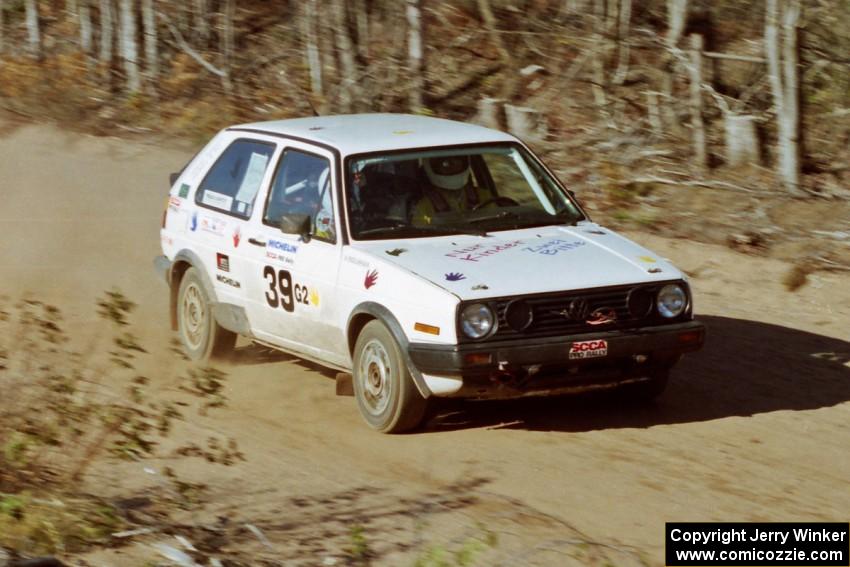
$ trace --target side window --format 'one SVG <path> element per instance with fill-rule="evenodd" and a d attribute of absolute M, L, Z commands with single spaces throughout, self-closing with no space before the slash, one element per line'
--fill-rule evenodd
<path fill-rule="evenodd" d="M 271 226 L 279 226 L 281 217 L 285 214 L 305 214 L 310 216 L 313 236 L 331 242 L 335 242 L 335 228 L 332 186 L 330 172 L 330 162 L 326 158 L 294 149 L 287 149 L 283 153 L 274 178 L 263 218 L 264 223 Z"/>
<path fill-rule="evenodd" d="M 272 143 L 241 139 L 233 142 L 223 153 L 209 171 L 199 186 L 195 199 L 198 204 L 246 219 L 251 216 L 255 198 L 259 190 L 270 159 L 276 147 Z"/>

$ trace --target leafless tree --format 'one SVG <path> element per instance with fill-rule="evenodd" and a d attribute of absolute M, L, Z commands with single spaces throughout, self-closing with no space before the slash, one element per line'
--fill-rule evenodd
<path fill-rule="evenodd" d="M 209 40 L 210 32 L 208 22 L 208 4 L 207 0 L 194 0 L 194 23 L 195 31 L 199 40 L 203 43 L 205 43 Z"/>
<path fill-rule="evenodd" d="M 146 74 L 149 81 L 156 81 L 159 72 L 158 57 L 158 37 L 156 24 L 154 0 L 142 0 L 142 12 L 144 32 L 145 59 L 146 67 Z"/>
<path fill-rule="evenodd" d="M 791 192 L 798 192 L 800 177 L 800 118 L 799 95 L 798 54 L 798 24 L 801 8 L 799 0 L 767 0 L 765 31 L 765 47 L 769 76 L 777 119 L 777 134 L 778 173 L 784 187 Z"/>
<path fill-rule="evenodd" d="M 36 57 L 41 57 L 41 40 L 40 36 L 38 8 L 36 0 L 25 0 L 26 21 L 26 25 L 28 36 L 28 50 L 31 56 Z"/>
<path fill-rule="evenodd" d="M 235 8 L 235 0 L 224 0 L 222 19 L 221 48 L 222 60 L 222 69 L 223 73 L 221 77 L 223 90 L 229 95 L 232 93 L 232 85 L 230 75 L 234 49 L 234 30 Z"/>
<path fill-rule="evenodd" d="M 306 53 L 310 76 L 311 84 L 311 89 L 314 94 L 323 95 L 322 72 L 322 63 L 319 42 L 319 20 L 317 14 L 317 8 L 318 0 L 308 0 L 304 4 L 306 12 L 302 22 L 303 35 L 305 39 L 306 47 Z"/>
<path fill-rule="evenodd" d="M 90 54 L 92 50 L 92 29 L 90 9 L 90 0 L 80 0 L 78 7 L 77 14 L 79 22 L 80 44 L 80 49 L 86 54 Z"/>
<path fill-rule="evenodd" d="M 136 37 L 137 31 L 135 12 L 134 0 L 120 0 L 120 34 L 121 56 L 124 63 L 124 67 L 127 78 L 127 88 L 130 93 L 137 93 L 141 87 L 141 80 L 138 62 L 138 49 Z"/>
<path fill-rule="evenodd" d="M 425 81 L 424 76 L 425 69 L 423 43 L 423 28 L 421 14 L 421 0 L 407 0 L 406 7 L 406 13 L 408 24 L 408 64 L 411 84 L 409 89 L 410 93 L 409 105 L 411 110 L 415 112 L 421 110 L 425 107 L 424 100 Z"/>
<path fill-rule="evenodd" d="M 0 0 L 0 54 L 2 54 L 4 49 L 4 29 L 5 25 L 4 18 L 4 0 Z"/>
<path fill-rule="evenodd" d="M 358 68 L 354 51 L 354 44 L 351 38 L 348 22 L 348 3 L 344 0 L 336 0 L 334 11 L 336 17 L 335 26 L 335 34 L 342 73 L 339 100 L 339 105 L 342 112 L 352 112 L 355 107 L 355 103 L 360 97 L 359 78 Z"/>
<path fill-rule="evenodd" d="M 112 4 L 111 0 L 100 0 L 99 8 L 100 34 L 100 48 L 99 59 L 102 64 L 107 65 L 111 64 L 113 56 L 114 28 L 114 17 Z"/>

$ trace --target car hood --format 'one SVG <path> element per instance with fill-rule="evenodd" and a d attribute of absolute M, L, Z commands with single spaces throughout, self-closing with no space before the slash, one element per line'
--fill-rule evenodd
<path fill-rule="evenodd" d="M 659 256 L 610 230 L 593 223 L 583 222 L 575 226 L 554 226 L 492 233 L 488 236 L 460 235 L 443 237 L 355 242 L 354 248 L 376 259 L 391 263 L 430 281 L 464 299 L 495 297 L 678 279 L 683 277 L 682 273 Z"/>

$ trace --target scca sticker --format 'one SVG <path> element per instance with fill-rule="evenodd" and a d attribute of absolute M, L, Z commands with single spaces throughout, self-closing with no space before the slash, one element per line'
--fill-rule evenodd
<path fill-rule="evenodd" d="M 569 353 L 569 359 L 582 359 L 600 357 L 606 356 L 608 352 L 607 340 L 591 340 L 589 341 L 580 341 L 572 343 Z"/>

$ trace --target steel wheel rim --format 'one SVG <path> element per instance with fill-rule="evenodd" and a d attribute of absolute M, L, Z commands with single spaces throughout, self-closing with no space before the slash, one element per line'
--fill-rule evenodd
<path fill-rule="evenodd" d="M 193 282 L 186 287 L 183 297 L 181 308 L 181 315 L 184 338 L 191 348 L 196 349 L 202 345 L 206 325 L 207 313 L 205 303 L 199 287 Z"/>
<path fill-rule="evenodd" d="M 382 414 L 387 408 L 390 402 L 392 391 L 393 376 L 391 371 L 390 358 L 386 349 L 382 343 L 376 339 L 372 339 L 364 346 L 358 368 L 358 378 L 362 395 L 361 397 L 367 411 L 371 414 L 377 416 Z"/>

